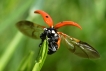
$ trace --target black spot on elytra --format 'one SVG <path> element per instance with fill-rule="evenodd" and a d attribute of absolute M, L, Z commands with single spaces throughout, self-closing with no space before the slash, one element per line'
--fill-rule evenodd
<path fill-rule="evenodd" d="M 48 18 L 48 16 L 45 17 Z"/>

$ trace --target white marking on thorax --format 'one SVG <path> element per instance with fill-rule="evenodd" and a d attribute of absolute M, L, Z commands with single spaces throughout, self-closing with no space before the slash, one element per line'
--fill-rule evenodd
<path fill-rule="evenodd" d="M 52 33 L 56 33 L 53 29 L 52 32 Z"/>
<path fill-rule="evenodd" d="M 44 30 L 47 30 L 47 28 L 44 28 Z"/>

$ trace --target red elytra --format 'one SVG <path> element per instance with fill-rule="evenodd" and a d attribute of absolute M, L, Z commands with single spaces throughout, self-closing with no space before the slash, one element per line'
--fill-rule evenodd
<path fill-rule="evenodd" d="M 41 15 L 46 23 L 51 27 L 53 27 L 53 22 L 51 17 L 45 12 L 41 10 L 37 10 L 33 12 L 36 13 L 41 14 Z M 55 25 L 54 28 L 57 29 L 67 25 L 74 26 L 79 27 L 77 28 L 83 29 L 80 27 L 81 26 L 76 23 L 72 21 L 62 21 L 64 22 L 60 22 Z"/>
<path fill-rule="evenodd" d="M 67 35 L 61 32 L 58 32 L 56 33 L 60 36 L 57 43 L 58 45 L 58 49 L 60 47 L 60 43 L 61 39 L 63 40 L 70 51 L 75 54 L 81 57 L 88 58 L 99 58 L 100 56 L 98 52 L 91 46 L 85 42 L 81 41 L 77 39 Z M 19 21 L 16 25 L 21 32 L 26 35 L 35 39 L 39 38 L 39 34 L 40 36 L 39 31 L 40 33 L 42 29 L 42 32 L 45 27 L 34 23 L 29 21 L 23 20 L 25 21 Z M 36 13 L 41 14 L 41 15 L 46 23 L 50 28 L 53 28 L 57 30 L 58 29 L 64 26 L 68 26 L 67 25 L 71 26 L 75 26 L 81 29 L 83 29 L 78 24 L 72 21 L 66 21 L 60 22 L 55 25 L 53 25 L 53 22 L 51 17 L 45 12 L 41 10 L 37 10 L 33 12 Z"/>

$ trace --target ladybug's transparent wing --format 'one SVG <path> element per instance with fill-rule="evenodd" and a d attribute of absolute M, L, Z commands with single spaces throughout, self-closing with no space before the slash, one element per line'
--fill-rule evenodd
<path fill-rule="evenodd" d="M 25 21 L 19 21 L 16 25 L 19 30 L 24 34 L 35 39 L 36 39 L 40 38 L 40 34 L 44 31 L 43 30 L 44 27 L 37 24 L 35 24 L 32 22 L 24 20 Z"/>
<path fill-rule="evenodd" d="M 88 58 L 92 58 L 90 59 L 94 58 L 98 58 L 101 56 L 99 54 L 93 47 L 86 43 L 74 38 L 67 35 L 63 33 L 59 32 L 57 33 L 59 33 L 62 40 L 66 42 L 64 43 L 66 43 L 69 50 L 73 53 L 81 57 Z"/>

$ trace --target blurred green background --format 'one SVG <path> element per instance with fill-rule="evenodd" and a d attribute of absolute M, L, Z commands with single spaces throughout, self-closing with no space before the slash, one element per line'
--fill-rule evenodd
<path fill-rule="evenodd" d="M 93 60 L 87 59 L 82 58 L 72 54 L 62 43 L 60 49 L 55 53 L 52 55 L 48 55 L 44 64 L 41 70 L 42 71 L 106 71 L 106 25 L 106 0 L 0 0 L 0 71 L 31 71 L 35 62 L 35 60 L 39 50 L 39 48 L 38 46 L 40 42 L 40 40 L 31 39 L 31 38 L 25 36 L 19 32 L 15 25 L 18 21 L 27 19 L 28 20 L 32 21 L 41 25 L 46 25 L 40 15 L 33 14 L 34 11 L 38 9 L 44 10 L 46 12 L 53 18 L 55 24 L 61 21 L 68 20 L 74 21 L 81 25 L 83 29 L 81 30 L 75 27 L 69 27 L 71 26 L 64 27 L 58 30 L 63 32 L 65 32 L 64 33 L 79 39 L 83 41 L 85 41 L 94 47 L 99 52 L 101 57 L 98 59 Z"/>

